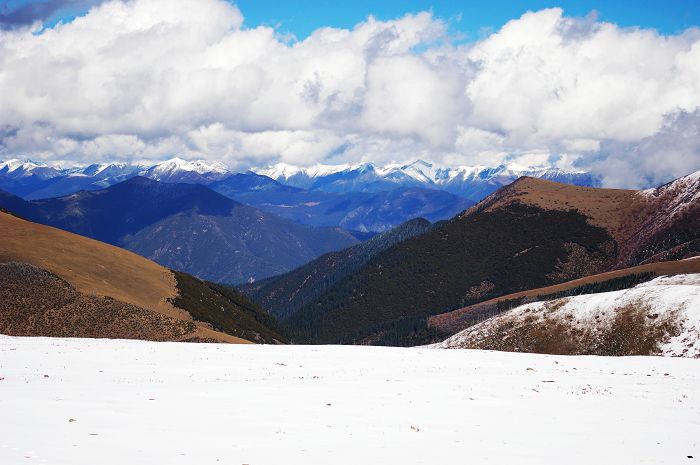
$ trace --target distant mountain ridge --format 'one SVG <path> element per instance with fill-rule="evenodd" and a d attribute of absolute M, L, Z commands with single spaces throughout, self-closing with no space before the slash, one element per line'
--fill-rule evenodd
<path fill-rule="evenodd" d="M 64 196 L 83 190 L 99 190 L 137 176 L 147 177 L 154 180 L 173 183 L 208 184 L 231 174 L 225 166 L 218 162 L 209 162 L 201 160 L 189 161 L 177 157 L 151 165 L 117 162 L 93 164 L 83 167 L 57 168 L 40 162 L 14 159 L 0 162 L 0 189 L 30 200 Z"/>
<path fill-rule="evenodd" d="M 369 163 L 350 165 L 317 165 L 308 169 L 282 163 L 249 171 L 267 177 L 286 185 L 308 190 L 340 193 L 355 192 L 375 193 L 401 188 L 419 188 L 441 190 L 466 198 L 475 202 L 521 176 L 527 176 L 584 186 L 597 186 L 599 181 L 588 172 L 547 167 L 530 168 L 507 163 L 496 167 L 476 166 L 438 167 L 431 163 L 419 160 L 408 164 L 390 164 L 382 167 Z M 70 194 L 82 189 L 93 190 L 107 187 L 137 175 L 165 182 L 182 182 L 208 185 L 236 174 L 221 163 L 202 160 L 188 161 L 177 157 L 150 166 L 120 162 L 94 164 L 84 167 L 56 168 L 40 162 L 17 160 L 0 161 L 0 188 L 27 199 L 47 198 Z"/>
<path fill-rule="evenodd" d="M 432 188 L 390 186 L 393 190 L 377 192 L 330 192 L 306 190 L 282 184 L 266 176 L 251 172 L 231 174 L 221 162 L 187 161 L 176 158 L 152 166 L 134 165 L 121 162 L 90 165 L 86 167 L 59 170 L 40 163 L 15 160 L 0 163 L 4 174 L 0 174 L 0 189 L 29 200 L 46 199 L 71 195 L 83 190 L 88 191 L 99 190 L 139 176 L 164 182 L 205 185 L 234 200 L 303 224 L 320 227 L 339 227 L 360 233 L 380 233 L 414 218 L 422 217 L 432 221 L 446 219 L 470 207 L 473 202 L 456 195 Z"/>
<path fill-rule="evenodd" d="M 316 228 L 299 224 L 239 203 L 198 184 L 166 183 L 140 177 L 135 177 L 105 189 L 94 191 L 83 191 L 63 197 L 31 201 L 0 192 L 0 206 L 29 220 L 56 227 L 131 250 L 166 266 L 217 282 L 238 283 L 252 278 L 259 279 L 288 271 L 309 261 L 324 253 L 348 247 L 359 242 L 350 233 L 337 228 Z"/>
<path fill-rule="evenodd" d="M 593 175 L 585 171 L 575 170 L 568 171 L 550 167 L 525 167 L 514 164 L 503 164 L 495 167 L 479 166 L 440 167 L 422 160 L 407 164 L 391 164 L 384 166 L 377 166 L 371 163 L 365 163 L 353 165 L 319 165 L 309 168 L 304 168 L 282 163 L 253 171 L 267 176 L 284 184 L 307 189 L 334 192 L 361 191 L 366 192 L 377 192 L 399 187 L 422 187 L 443 190 L 469 199 L 476 202 L 489 194 L 523 176 L 527 176 L 570 184 L 586 186 L 596 186 L 600 183 Z"/>
<path fill-rule="evenodd" d="M 444 191 L 417 187 L 397 188 L 392 190 L 375 193 L 365 192 L 345 192 L 341 193 L 307 190 L 282 184 L 266 176 L 250 173 L 232 175 L 208 185 L 211 189 L 238 201 L 298 222 L 314 226 L 333 227 L 341 227 L 347 230 L 365 232 L 382 232 L 387 231 L 411 219 L 421 217 L 433 222 L 449 218 L 473 205 L 471 201 Z"/>

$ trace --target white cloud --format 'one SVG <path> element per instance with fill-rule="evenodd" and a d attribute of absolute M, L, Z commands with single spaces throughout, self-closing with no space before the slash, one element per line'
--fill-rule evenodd
<path fill-rule="evenodd" d="M 639 184 L 671 176 L 698 164 L 698 150 L 665 136 L 679 120 L 694 119 L 700 103 L 700 31 L 695 28 L 673 36 L 596 21 L 595 17 L 566 18 L 560 9 L 529 12 L 475 43 L 452 45 L 444 22 L 425 12 L 384 22 L 371 17 L 351 29 L 320 28 L 303 41 L 290 41 L 268 27 L 246 28 L 240 10 L 224 0 L 112 0 L 92 9 L 84 16 L 44 31 L 21 29 L 0 31 L 0 157 L 20 156 L 51 160 L 159 159 L 176 155 L 220 160 L 237 169 L 278 161 L 302 164 L 366 161 L 385 162 L 424 158 L 448 164 L 493 164 L 508 160 L 555 163 L 604 171 L 608 184 Z M 670 155 L 660 159 L 648 141 L 663 139 Z M 636 145 L 647 149 L 623 150 Z"/>
<path fill-rule="evenodd" d="M 591 162 L 591 168 L 602 174 L 604 183 L 622 188 L 633 188 L 657 186 L 673 179 L 695 171 L 700 170 L 700 109 L 692 113 L 683 112 L 667 117 L 660 131 L 653 135 L 634 142 L 626 142 L 608 141 L 603 144 L 596 160 Z"/>

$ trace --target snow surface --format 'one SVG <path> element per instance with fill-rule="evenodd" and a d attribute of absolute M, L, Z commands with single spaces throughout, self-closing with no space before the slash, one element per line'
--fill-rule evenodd
<path fill-rule="evenodd" d="M 428 464 L 451 463 L 532 464 L 690 464 L 700 459 L 700 360 L 654 357 L 569 357 L 477 351 L 333 346 L 246 346 L 77 339 L 0 337 L 0 464 L 29 464 L 298 464 Z"/>
<path fill-rule="evenodd" d="M 653 320 L 649 320 L 647 324 L 652 325 L 672 319 L 678 322 L 680 331 L 678 335 L 660 344 L 661 355 L 700 358 L 700 274 L 680 274 L 672 276 L 662 276 L 628 289 L 616 291 L 568 297 L 547 302 L 535 302 L 519 306 L 496 317 L 470 327 L 433 346 L 439 348 L 456 348 L 463 347 L 466 341 L 484 336 L 499 325 L 501 319 L 505 318 L 523 321 L 529 317 L 537 316 L 560 321 L 584 329 L 609 327 L 613 321 L 617 310 L 629 306 L 646 306 L 649 313 L 658 314 Z M 559 302 L 563 305 L 552 305 Z"/>

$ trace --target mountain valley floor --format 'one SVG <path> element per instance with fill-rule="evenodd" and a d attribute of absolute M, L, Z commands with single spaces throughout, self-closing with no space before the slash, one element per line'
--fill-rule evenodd
<path fill-rule="evenodd" d="M 365 463 L 426 464 L 449 463 L 589 464 L 594 463 L 637 464 L 691 464 L 700 460 L 700 369 L 699 360 L 661 357 L 627 357 L 557 356 L 465 350 L 339 346 L 269 346 L 169 343 L 97 339 L 26 338 L 0 336 L 0 464 L 172 464 Z"/>

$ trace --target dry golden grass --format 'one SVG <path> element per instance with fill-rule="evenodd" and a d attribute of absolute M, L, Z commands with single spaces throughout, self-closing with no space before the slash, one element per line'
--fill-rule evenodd
<path fill-rule="evenodd" d="M 646 211 L 649 207 L 648 203 L 634 190 L 590 188 L 571 185 L 545 180 L 527 177 L 523 177 L 501 192 L 488 203 L 486 209 L 488 211 L 498 208 L 516 201 L 525 204 L 535 206 L 549 210 L 576 210 L 588 217 L 590 224 L 607 229 L 619 242 L 627 238 L 639 218 L 646 217 Z"/>
<path fill-rule="evenodd" d="M 156 263 L 126 250 L 61 230 L 23 220 L 0 211 L 0 263 L 12 261 L 28 263 L 51 272 L 73 285 L 77 290 L 87 295 L 105 296 L 177 319 L 191 321 L 191 316 L 186 312 L 173 306 L 168 300 L 177 296 L 176 280 L 172 272 Z M 214 330 L 198 321 L 196 333 L 181 338 L 185 339 L 195 336 L 224 342 L 245 343 L 249 342 Z"/>

